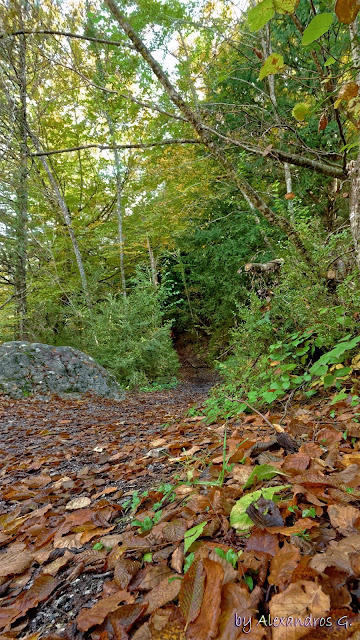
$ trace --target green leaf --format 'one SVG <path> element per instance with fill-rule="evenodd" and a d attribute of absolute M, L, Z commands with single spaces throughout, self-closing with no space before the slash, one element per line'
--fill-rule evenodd
<path fill-rule="evenodd" d="M 217 548 L 214 548 L 215 553 L 220 557 L 224 559 L 226 559 L 226 554 L 224 550 L 216 547 Z"/>
<path fill-rule="evenodd" d="M 298 121 L 304 121 L 307 117 L 310 111 L 311 106 L 307 103 L 301 102 L 303 103 L 298 103 L 293 107 L 292 112 L 293 117 Z"/>
<path fill-rule="evenodd" d="M 92 548 L 94 550 L 102 550 L 104 546 L 101 542 L 97 542 L 99 543 L 94 544 Z"/>
<path fill-rule="evenodd" d="M 328 57 L 324 64 L 325 68 L 326 67 L 333 65 L 336 62 L 335 57 L 334 59 L 331 55 L 330 57 Z"/>
<path fill-rule="evenodd" d="M 329 29 L 333 22 L 333 13 L 322 13 L 315 16 L 311 21 L 305 30 L 303 34 L 302 41 L 302 45 L 306 45 L 310 44 L 326 33 Z"/>
<path fill-rule="evenodd" d="M 284 60 L 282 55 L 277 53 L 272 53 L 266 60 L 262 66 L 259 75 L 259 79 L 262 80 L 269 75 L 273 75 L 277 73 L 284 68 L 285 64 L 284 65 Z"/>
<path fill-rule="evenodd" d="M 280 13 L 281 14 L 290 14 L 294 12 L 296 7 L 298 3 L 298 0 L 274 0 L 273 2 L 276 12 Z"/>
<path fill-rule="evenodd" d="M 237 563 L 238 557 L 237 553 L 232 549 L 229 549 L 226 554 L 225 558 L 227 562 L 228 562 L 235 568 Z"/>
<path fill-rule="evenodd" d="M 206 521 L 205 521 L 193 527 L 186 532 L 184 536 L 184 553 L 186 553 L 193 543 L 194 542 L 200 537 L 207 523 Z"/>
<path fill-rule="evenodd" d="M 343 400 L 347 399 L 348 395 L 347 391 L 344 389 L 342 389 L 341 392 L 333 397 L 330 403 L 332 405 L 342 400 Z"/>
<path fill-rule="evenodd" d="M 263 0 L 258 4 L 249 10 L 247 18 L 250 31 L 257 31 L 264 27 L 267 22 L 275 15 L 275 11 L 273 3 L 273 0 Z"/>
<path fill-rule="evenodd" d="M 244 578 L 245 583 L 246 583 L 249 588 L 250 591 L 252 591 L 254 586 L 253 579 L 250 575 L 245 575 Z"/>
<path fill-rule="evenodd" d="M 309 370 L 312 375 L 319 376 L 321 376 L 326 374 L 328 370 L 328 365 L 320 362 L 321 361 L 316 361 Z"/>
<path fill-rule="evenodd" d="M 183 570 L 185 574 L 187 571 L 191 566 L 194 560 L 194 553 L 190 553 L 185 559 Z"/>
<path fill-rule="evenodd" d="M 281 475 L 286 476 L 286 473 L 270 465 L 264 464 L 262 465 L 256 465 L 254 469 L 248 479 L 243 488 L 244 490 L 261 481 L 271 479 L 277 475 Z"/>
<path fill-rule="evenodd" d="M 275 494 L 285 489 L 289 488 L 290 485 L 279 485 L 281 486 L 270 487 L 248 493 L 237 501 L 233 507 L 230 514 L 230 525 L 239 531 L 246 531 L 255 525 L 246 513 L 246 510 L 250 504 L 257 501 L 261 496 L 267 499 L 272 500 Z"/>
<path fill-rule="evenodd" d="M 333 384 L 335 380 L 335 376 L 334 376 L 330 374 L 324 377 L 324 388 L 326 389 L 333 385 Z"/>
<path fill-rule="evenodd" d="M 152 562 L 152 553 L 149 552 L 149 553 L 144 554 L 143 559 L 144 562 Z"/>

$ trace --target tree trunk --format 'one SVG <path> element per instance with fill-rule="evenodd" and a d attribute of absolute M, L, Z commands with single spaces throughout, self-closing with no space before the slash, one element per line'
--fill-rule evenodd
<path fill-rule="evenodd" d="M 355 256 L 357 265 L 360 271 L 360 152 L 359 154 L 357 160 L 350 163 L 349 166 L 350 182 L 349 213 L 350 225 L 355 251 Z"/>
<path fill-rule="evenodd" d="M 155 260 L 153 251 L 151 246 L 150 241 L 148 236 L 146 236 L 149 255 L 152 278 L 152 281 L 155 288 L 158 286 L 158 281 L 156 264 L 156 260 Z"/>
<path fill-rule="evenodd" d="M 274 75 L 270 74 L 267 78 L 270 99 L 273 105 L 275 118 L 279 128 L 279 132 L 282 138 L 283 136 L 283 132 L 279 115 L 277 109 L 277 102 L 275 90 L 275 82 Z M 268 23 L 265 28 L 260 30 L 261 36 L 262 47 L 265 59 L 272 54 L 270 27 Z M 291 171 L 289 163 L 284 162 L 284 173 L 287 192 L 288 193 L 292 192 L 292 180 Z M 294 206 L 292 201 L 288 199 L 288 208 L 291 219 L 294 220 Z"/>
<path fill-rule="evenodd" d="M 357 160 L 349 163 L 348 167 L 350 179 L 349 215 L 351 233 L 355 249 L 355 257 L 358 268 L 360 271 L 360 151 Z M 352 56 L 354 65 L 357 67 L 358 71 L 356 78 L 358 85 L 360 82 L 360 49 L 358 41 L 358 26 L 357 20 L 349 26 Z"/>
<path fill-rule="evenodd" d="M 125 299 L 126 297 L 126 282 L 124 264 L 124 247 L 123 226 L 122 203 L 122 187 L 121 164 L 119 152 L 117 149 L 114 149 L 114 155 L 116 179 L 116 197 L 117 207 L 116 207 L 118 227 L 119 251 L 121 280 L 122 284 L 122 294 Z M 107 109 L 103 108 L 104 113 L 108 124 L 111 141 L 114 145 L 116 144 L 114 123 Z"/>
<path fill-rule="evenodd" d="M 225 169 L 228 176 L 244 196 L 246 195 L 251 202 L 268 221 L 272 225 L 281 229 L 291 241 L 304 259 L 315 267 L 311 257 L 300 236 L 289 220 L 271 209 L 246 180 L 238 174 L 237 170 L 228 159 L 220 147 L 213 141 L 199 117 L 189 106 L 171 83 L 167 75 L 120 11 L 114 0 L 104 0 L 106 4 L 139 53 L 147 63 L 162 85 L 173 103 L 181 110 L 187 121 L 191 124 L 203 143 L 209 150 L 212 155 Z"/>
<path fill-rule="evenodd" d="M 27 140 L 26 67 L 26 39 L 23 34 L 19 39 L 19 68 L 18 72 L 19 94 L 19 102 L 16 115 L 19 139 L 20 156 L 19 167 L 16 189 L 16 226 L 15 230 L 16 246 L 15 272 L 14 276 L 16 300 L 17 324 L 17 332 L 19 339 L 24 339 L 27 335 L 27 252 L 28 236 L 27 232 L 28 218 L 28 171 L 27 148 Z M 18 7 L 19 17 L 19 24 L 23 27 L 22 5 L 20 2 Z"/>
<path fill-rule="evenodd" d="M 91 307 L 86 275 L 80 250 L 73 228 L 71 218 L 69 214 L 68 209 L 49 164 L 45 156 L 39 156 L 40 161 L 48 177 L 50 183 L 55 193 L 65 224 L 66 224 L 71 241 L 78 269 L 81 281 L 86 303 L 89 308 Z M 38 152 L 41 152 L 40 144 L 37 138 L 33 132 L 29 131 L 30 138 Z"/>

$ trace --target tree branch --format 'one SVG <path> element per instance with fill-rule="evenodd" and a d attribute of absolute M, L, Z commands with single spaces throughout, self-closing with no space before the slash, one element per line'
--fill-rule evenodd
<path fill-rule="evenodd" d="M 237 167 L 232 164 L 219 146 L 208 133 L 200 116 L 195 112 L 191 108 L 171 82 L 168 76 L 121 12 L 115 0 L 105 0 L 105 3 L 132 43 L 158 79 L 173 103 L 179 108 L 183 115 L 196 132 L 202 142 L 209 150 L 214 159 L 225 169 L 228 176 L 243 195 L 247 197 L 266 219 L 271 224 L 281 229 L 298 250 L 299 254 L 317 270 L 317 266 L 313 262 L 312 258 L 299 233 L 287 218 L 280 213 L 271 209 L 249 182 L 239 173 Z"/>
<path fill-rule="evenodd" d="M 95 148 L 102 150 L 131 149 L 139 149 L 150 148 L 156 146 L 162 146 L 176 144 L 200 144 L 202 141 L 195 139 L 164 139 L 166 140 L 146 143 L 138 143 L 118 145 L 107 145 L 95 144 L 97 143 L 68 148 L 49 151 L 41 151 L 27 154 L 31 157 L 42 156 L 46 156 L 77 151 L 86 149 Z"/>
<path fill-rule="evenodd" d="M 0 34 L 0 39 L 3 39 L 7 37 L 15 37 L 23 35 L 57 35 L 76 39 L 80 39 L 102 44 L 105 44 L 115 46 L 119 46 L 134 49 L 134 47 L 129 43 L 120 42 L 112 40 L 97 38 L 83 35 L 79 34 L 74 34 L 70 32 L 53 30 L 20 30 L 13 32 L 7 33 L 5 32 Z"/>

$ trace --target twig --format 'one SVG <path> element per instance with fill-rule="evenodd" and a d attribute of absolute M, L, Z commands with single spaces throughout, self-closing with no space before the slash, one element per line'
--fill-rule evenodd
<path fill-rule="evenodd" d="M 295 392 L 298 389 L 293 389 L 290 393 L 288 398 L 285 404 L 284 413 L 281 419 L 280 418 L 280 425 L 285 418 L 287 414 L 288 407 L 293 397 Z"/>
<path fill-rule="evenodd" d="M 237 402 L 240 404 L 244 404 L 249 407 L 252 411 L 258 414 L 270 427 L 276 431 L 273 424 L 260 412 L 251 405 L 246 401 L 241 399 L 241 400 L 236 399 L 225 396 L 228 400 L 235 402 Z"/>

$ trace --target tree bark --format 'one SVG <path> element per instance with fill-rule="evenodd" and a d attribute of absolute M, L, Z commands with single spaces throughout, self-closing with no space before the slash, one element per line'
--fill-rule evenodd
<path fill-rule="evenodd" d="M 17 112 L 17 121 L 19 133 L 20 145 L 20 158 L 18 178 L 16 189 L 17 212 L 16 229 L 16 253 L 15 276 L 16 307 L 18 322 L 18 337 L 22 339 L 26 338 L 27 332 L 27 254 L 28 236 L 27 232 L 28 220 L 28 184 L 27 131 L 26 78 L 26 44 L 25 37 L 21 36 L 19 43 L 19 106 Z M 19 5 L 20 18 L 22 21 L 21 11 L 23 11 Z"/>
<path fill-rule="evenodd" d="M 158 280 L 157 273 L 156 262 L 153 251 L 151 246 L 150 241 L 148 236 L 146 236 L 150 263 L 152 277 L 152 281 L 155 288 L 158 286 Z"/>
<path fill-rule="evenodd" d="M 350 184 L 349 211 L 350 227 L 355 250 L 355 256 L 357 265 L 360 271 L 360 152 L 357 159 L 357 160 L 350 163 L 349 167 L 350 179 Z"/>
<path fill-rule="evenodd" d="M 39 155 L 40 162 L 41 162 L 56 196 L 57 201 L 70 237 L 76 261 L 85 298 L 86 303 L 89 308 L 91 307 L 89 291 L 88 288 L 86 275 L 80 250 L 77 239 L 75 235 L 68 209 L 52 171 L 50 166 L 45 156 Z M 36 149 L 40 154 L 41 150 L 39 141 L 33 132 L 29 131 L 29 135 Z"/>
<path fill-rule="evenodd" d="M 122 187 L 121 164 L 120 156 L 118 149 L 114 147 L 114 158 L 116 181 L 116 207 L 118 230 L 119 249 L 120 269 L 122 288 L 122 294 L 125 299 L 126 297 L 126 282 L 124 264 L 124 247 L 123 226 L 122 203 Z M 105 116 L 108 124 L 111 141 L 115 144 L 115 130 L 114 123 L 108 110 L 105 106 L 102 110 L 103 110 Z"/>
<path fill-rule="evenodd" d="M 349 216 L 351 233 L 355 249 L 355 257 L 358 268 L 360 271 L 360 150 L 357 159 L 357 160 L 349 163 L 348 167 L 350 178 Z M 358 69 L 358 72 L 356 78 L 358 85 L 360 82 L 360 49 L 358 41 L 358 25 L 357 20 L 349 26 L 353 62 Z"/>
<path fill-rule="evenodd" d="M 294 226 L 284 217 L 271 209 L 246 180 L 239 175 L 236 169 L 228 159 L 222 150 L 212 139 L 203 124 L 200 118 L 189 106 L 171 83 L 167 75 L 137 34 L 120 11 L 114 0 L 105 0 L 105 3 L 133 44 L 136 49 L 147 63 L 162 85 L 173 103 L 177 106 L 194 129 L 203 143 L 209 150 L 214 158 L 224 167 L 228 176 L 244 196 L 246 195 L 251 202 L 268 221 L 272 225 L 277 227 L 285 233 L 303 258 L 308 262 L 313 264 L 311 256 Z"/>

